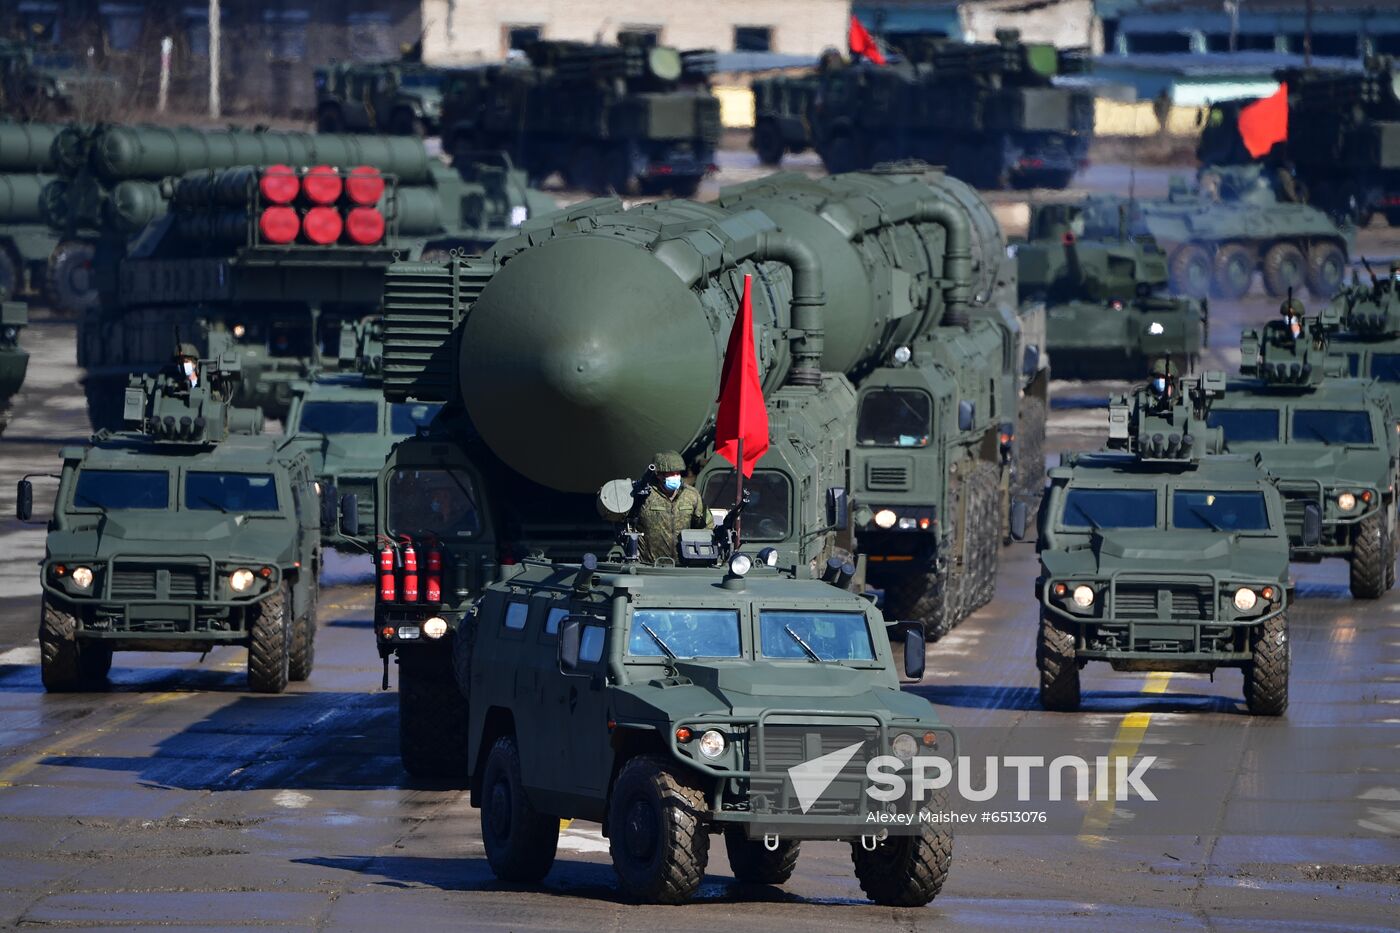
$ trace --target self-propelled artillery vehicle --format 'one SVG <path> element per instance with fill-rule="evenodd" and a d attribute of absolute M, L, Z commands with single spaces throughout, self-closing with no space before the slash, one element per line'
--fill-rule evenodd
<path fill-rule="evenodd" d="M 11 418 L 12 400 L 22 387 L 27 371 L 29 355 L 19 344 L 19 335 L 28 322 L 27 308 L 19 302 L 0 301 L 0 435 L 4 432 Z"/>
<path fill-rule="evenodd" d="M 1169 357 L 1191 369 L 1204 347 L 1208 331 L 1208 300 L 1172 296 L 1167 293 L 1167 258 L 1149 235 L 1129 235 L 1124 209 L 1115 236 L 1096 224 L 1094 237 L 1087 236 L 1083 206 L 1064 204 L 1033 205 L 1027 242 L 1014 244 L 1019 292 L 1023 301 L 1038 300 L 1046 303 L 1046 342 L 1057 378 L 1119 378 L 1145 371 L 1151 360 Z"/>
<path fill-rule="evenodd" d="M 1255 457 L 1219 454 L 1221 429 L 1208 427 L 1209 410 L 1226 386 L 1223 372 L 1181 380 L 1168 373 L 1109 405 L 1109 450 L 1067 456 L 1051 471 L 1039 518 L 1040 571 L 1035 584 L 1041 614 L 1036 654 L 1042 704 L 1049 710 L 1077 710 L 1081 703 L 1080 670 L 1091 661 L 1108 662 L 1115 670 L 1212 672 L 1221 667 L 1241 667 L 1248 710 L 1255 715 L 1281 715 L 1287 707 L 1289 659 L 1287 612 L 1293 598 L 1284 502 Z"/>
<path fill-rule="evenodd" d="M 260 412 L 230 407 L 237 360 L 193 360 L 193 348 L 181 347 L 181 367 L 171 374 L 133 377 L 123 396 L 128 430 L 97 433 L 90 447 L 66 447 L 40 573 L 43 596 L 39 634 L 42 681 L 49 691 L 89 690 L 107 679 L 114 651 L 207 651 L 222 644 L 248 648 L 248 685 L 255 692 L 280 693 L 289 680 L 306 680 L 313 667 L 317 581 L 321 558 L 319 530 L 320 507 L 308 456 L 261 432 Z M 33 486 L 27 477 L 19 486 L 17 512 L 22 521 L 32 517 Z"/>
<path fill-rule="evenodd" d="M 1283 495 L 1287 528 L 1294 560 L 1346 559 L 1352 596 L 1379 599 L 1395 582 L 1397 450 L 1400 441 L 1392 427 L 1395 420 L 1387 392 L 1369 380 L 1344 377 L 1341 359 L 1328 356 L 1329 335 L 1340 325 L 1334 308 L 1316 317 L 1306 317 L 1297 300 L 1284 304 L 1289 316 L 1268 323 L 1262 330 L 1245 330 L 1241 340 L 1241 380 L 1231 383 L 1228 393 L 1211 407 L 1208 423 L 1223 430 L 1228 451 L 1258 456 Z"/>
<path fill-rule="evenodd" d="M 402 263 L 391 266 L 386 285 L 384 383 L 387 398 L 447 403 L 430 429 L 398 444 L 380 476 L 377 557 L 391 576 L 375 607 L 380 653 L 386 658 L 404 643 L 383 633 L 459 608 L 509 563 L 538 553 L 560 561 L 606 551 L 613 537 L 594 509 L 593 490 L 618 475 L 639 475 L 656 450 L 682 450 L 710 506 L 721 509 L 734 501 L 731 474 L 711 457 L 719 381 L 726 344 L 740 304 L 745 274 L 751 277 L 758 367 L 770 415 L 770 449 L 754 470 L 744 542 L 777 549 L 780 566 L 816 573 L 830 556 L 855 551 L 864 561 L 868 585 L 884 590 L 887 617 L 919 620 L 934 637 L 989 599 L 1013 500 L 1040 485 L 1047 374 L 1017 315 L 1012 271 L 998 229 L 982 201 L 966 185 L 938 174 L 888 172 L 815 179 L 786 175 L 726 190 L 715 205 L 671 200 L 624 210 L 615 199 L 587 202 L 523 228 L 484 256 L 442 264 Z M 404 601 L 405 542 L 413 544 L 415 571 L 435 544 L 441 564 L 440 604 Z M 401 667 L 401 697 L 416 674 Z"/>
<path fill-rule="evenodd" d="M 46 289 L 50 257 L 58 243 L 57 237 L 46 223 L 41 205 L 43 188 L 53 179 L 53 166 L 50 150 L 53 140 L 61 128 L 58 124 L 17 124 L 0 122 L 0 301 L 15 297 L 29 297 L 43 293 Z"/>

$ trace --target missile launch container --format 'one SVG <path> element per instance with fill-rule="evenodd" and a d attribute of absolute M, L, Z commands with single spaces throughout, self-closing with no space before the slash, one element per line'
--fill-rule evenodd
<path fill-rule="evenodd" d="M 10 421 L 12 406 L 11 400 L 21 390 L 27 370 L 29 355 L 19 344 L 19 335 L 28 322 L 27 308 L 19 302 L 0 301 L 0 435 L 4 432 Z"/>

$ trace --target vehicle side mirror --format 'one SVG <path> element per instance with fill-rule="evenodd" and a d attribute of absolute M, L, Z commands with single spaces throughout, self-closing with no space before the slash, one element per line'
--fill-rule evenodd
<path fill-rule="evenodd" d="M 1009 529 L 1012 539 L 1018 541 L 1024 540 L 1027 528 L 1028 516 L 1028 505 L 1022 500 L 1017 500 L 1011 504 L 1009 523 Z"/>
<path fill-rule="evenodd" d="M 27 479 L 20 479 L 17 484 L 16 505 L 16 516 L 19 521 L 26 522 L 31 521 L 33 510 L 33 487 L 31 481 Z"/>
<path fill-rule="evenodd" d="M 340 498 L 340 530 L 343 535 L 349 537 L 357 537 L 359 533 L 358 494 L 350 493 Z"/>
<path fill-rule="evenodd" d="M 558 644 L 558 658 L 560 669 L 563 673 L 570 674 L 577 673 L 580 662 L 580 652 L 582 629 L 582 622 L 577 619 L 566 619 L 561 627 Z"/>
<path fill-rule="evenodd" d="M 925 672 L 925 652 L 926 644 L 924 632 L 921 624 L 915 623 L 905 626 L 904 651 L 903 661 L 906 677 L 914 681 L 922 680 Z"/>
<path fill-rule="evenodd" d="M 826 505 L 827 513 L 827 524 L 829 528 L 842 529 L 849 526 L 849 497 L 845 487 L 830 487 L 827 491 Z"/>
<path fill-rule="evenodd" d="M 972 400 L 960 400 L 958 407 L 958 426 L 960 431 L 965 432 L 973 430 L 975 418 L 975 404 Z"/>
<path fill-rule="evenodd" d="M 1301 537 L 1303 547 L 1316 547 L 1321 541 L 1321 509 L 1314 503 L 1308 503 L 1304 506 Z"/>
<path fill-rule="evenodd" d="M 333 484 L 322 484 L 320 500 L 320 521 L 323 531 L 333 530 L 337 519 L 337 508 L 339 499 L 337 487 Z"/>

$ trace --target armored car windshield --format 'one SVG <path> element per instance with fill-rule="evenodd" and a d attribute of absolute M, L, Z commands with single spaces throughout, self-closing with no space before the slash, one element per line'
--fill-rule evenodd
<path fill-rule="evenodd" d="M 867 394 L 861 401 L 857 425 L 857 442 L 864 446 L 905 447 L 923 447 L 928 444 L 931 431 L 932 400 L 928 394 L 919 390 L 889 388 Z"/>
<path fill-rule="evenodd" d="M 1352 411 L 1316 409 L 1298 409 L 1293 412 L 1291 439 L 1298 442 L 1308 443 L 1339 444 L 1373 444 L 1374 440 L 1369 411 Z"/>
<path fill-rule="evenodd" d="M 1178 489 L 1172 495 L 1172 527 L 1179 529 L 1204 529 L 1227 532 L 1248 531 L 1268 531 L 1270 525 L 1266 503 L 1262 493 L 1253 491 L 1225 491 L 1190 489 Z"/>
<path fill-rule="evenodd" d="M 745 479 L 745 490 L 750 500 L 743 513 L 742 527 L 744 540 L 752 542 L 781 541 L 787 537 L 791 523 L 790 516 L 790 484 L 786 475 L 776 470 L 756 470 L 751 478 Z M 727 511 L 736 501 L 735 474 L 726 470 L 709 474 L 703 488 L 702 497 L 707 507 L 719 511 Z"/>
<path fill-rule="evenodd" d="M 742 654 L 738 612 L 733 610 L 639 609 L 633 613 L 628 642 L 628 652 L 632 657 L 653 658 L 738 658 Z"/>
<path fill-rule="evenodd" d="M 1254 442 L 1276 442 L 1279 438 L 1280 412 L 1276 409 L 1247 409 L 1233 410 L 1213 407 L 1207 417 L 1207 426 L 1222 428 L 1226 444 Z"/>
<path fill-rule="evenodd" d="M 169 501 L 169 474 L 164 471 L 141 471 L 84 469 L 79 474 L 73 497 L 73 507 L 77 509 L 98 509 L 105 511 L 136 509 L 166 509 Z"/>
<path fill-rule="evenodd" d="M 1155 491 L 1146 489 L 1115 489 L 1071 488 L 1066 495 L 1061 524 L 1068 529 L 1095 529 L 1154 528 L 1158 526 L 1157 495 Z"/>
<path fill-rule="evenodd" d="M 1384 383 L 1395 383 L 1400 382 L 1400 354 L 1384 353 L 1376 353 L 1371 356 L 1368 376 Z"/>
<path fill-rule="evenodd" d="M 185 474 L 184 495 L 186 508 L 197 510 L 215 510 L 233 513 L 256 511 L 277 512 L 279 505 L 275 477 L 269 473 L 192 472 Z"/>
<path fill-rule="evenodd" d="M 420 403 L 395 403 L 390 406 L 390 432 L 396 436 L 407 436 L 416 434 L 419 428 L 427 425 L 434 418 L 442 406 L 438 404 Z"/>
<path fill-rule="evenodd" d="M 469 537 L 479 534 L 481 527 L 477 493 L 469 476 L 457 470 L 426 468 L 401 468 L 393 472 L 388 482 L 388 530 L 391 535 L 417 538 L 434 537 L 442 539 Z"/>
<path fill-rule="evenodd" d="M 318 433 L 329 436 L 361 434 L 369 435 L 378 433 L 378 403 L 371 401 L 338 402 L 334 401 L 308 401 L 302 406 L 299 424 L 299 431 Z M 402 433 L 413 433 L 411 429 Z"/>
<path fill-rule="evenodd" d="M 864 613 L 850 612 L 788 611 L 761 611 L 759 624 L 761 656 L 770 659 L 836 661 L 854 660 L 873 661 L 875 657 L 873 644 Z"/>

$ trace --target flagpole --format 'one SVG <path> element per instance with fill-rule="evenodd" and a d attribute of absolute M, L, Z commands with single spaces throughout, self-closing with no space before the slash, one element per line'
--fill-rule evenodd
<path fill-rule="evenodd" d="M 742 434 L 737 440 L 736 492 L 735 509 L 741 505 L 743 498 L 743 489 L 744 477 L 743 466 L 744 462 L 743 439 Z M 738 514 L 736 518 L 734 527 L 735 531 L 735 548 L 737 551 L 741 541 L 741 529 L 742 515 Z"/>

